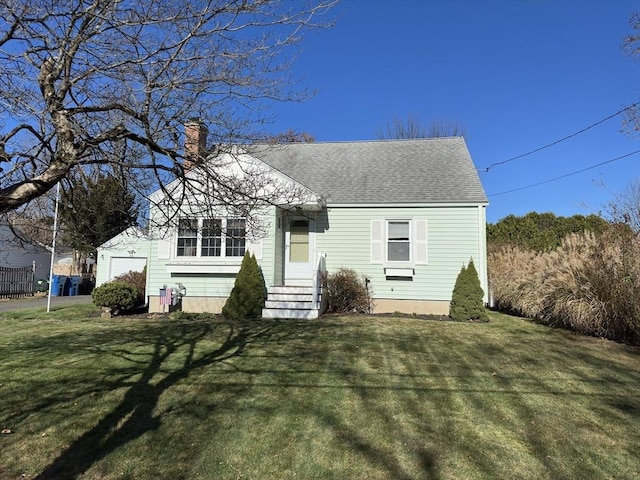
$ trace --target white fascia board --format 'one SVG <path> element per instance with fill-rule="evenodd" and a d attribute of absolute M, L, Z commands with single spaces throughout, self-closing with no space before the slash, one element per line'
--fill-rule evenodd
<path fill-rule="evenodd" d="M 222 174 L 231 176 L 236 175 L 240 176 L 252 173 L 245 170 L 251 168 L 257 168 L 259 171 L 255 174 L 271 176 L 275 182 L 286 185 L 291 185 L 291 190 L 300 190 L 303 194 L 303 198 L 296 204 L 311 205 L 315 204 L 322 205 L 323 201 L 322 196 L 313 191 L 307 187 L 255 157 L 238 148 L 231 152 L 225 152 L 209 158 L 207 162 L 220 162 L 219 169 L 227 170 Z M 162 189 L 157 190 L 148 196 L 150 202 L 159 203 L 166 194 L 174 191 L 181 193 L 182 179 L 175 179 Z M 198 173 L 197 167 L 186 174 L 187 178 L 197 179 Z M 283 205 L 288 203 L 283 200 Z"/>
<path fill-rule="evenodd" d="M 322 196 L 284 173 L 267 164 L 258 158 L 246 153 L 241 156 L 249 162 L 264 169 L 277 180 L 285 184 L 290 184 L 293 188 L 303 190 L 307 197 L 306 201 L 301 204 L 304 205 L 310 206 L 316 204 L 322 206 L 324 202 Z"/>
<path fill-rule="evenodd" d="M 147 240 L 149 239 L 147 235 L 143 230 L 136 226 L 132 226 L 123 231 L 115 236 L 108 240 L 98 247 L 98 249 L 107 249 L 115 247 L 123 243 L 127 244 L 135 242 L 141 240 Z"/>
<path fill-rule="evenodd" d="M 330 208 L 428 208 L 470 207 L 487 206 L 489 202 L 465 203 L 386 203 L 343 203 L 345 204 L 327 202 L 327 207 Z"/>

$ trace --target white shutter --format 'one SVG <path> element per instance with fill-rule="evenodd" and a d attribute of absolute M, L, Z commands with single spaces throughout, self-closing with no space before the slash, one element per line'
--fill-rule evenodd
<path fill-rule="evenodd" d="M 427 226 L 427 220 L 416 220 L 415 223 L 415 233 L 414 237 L 415 241 L 415 263 L 424 265 L 428 263 Z"/>
<path fill-rule="evenodd" d="M 384 233 L 383 235 L 384 221 L 382 220 L 372 220 L 371 225 L 371 263 L 376 264 L 382 264 L 384 257 Z"/>
<path fill-rule="evenodd" d="M 158 242 L 158 259 L 170 259 L 171 242 L 168 240 L 163 239 L 159 239 Z"/>

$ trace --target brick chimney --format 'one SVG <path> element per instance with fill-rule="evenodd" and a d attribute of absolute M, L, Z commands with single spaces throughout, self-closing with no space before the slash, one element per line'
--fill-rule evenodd
<path fill-rule="evenodd" d="M 191 119 L 184 124 L 185 134 L 184 170 L 187 172 L 191 170 L 194 166 L 204 160 L 206 156 L 206 146 L 208 131 L 208 129 L 200 119 L 197 118 Z"/>

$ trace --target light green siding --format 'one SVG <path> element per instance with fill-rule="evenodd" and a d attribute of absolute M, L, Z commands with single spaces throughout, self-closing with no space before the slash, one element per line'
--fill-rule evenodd
<path fill-rule="evenodd" d="M 139 258 L 143 257 L 147 259 L 147 269 L 149 262 L 149 253 L 151 245 L 151 241 L 144 237 L 141 231 L 131 228 L 121 233 L 104 244 L 97 249 L 96 270 L 96 287 L 110 280 L 110 266 L 113 258 L 126 259 L 132 257 Z"/>
<path fill-rule="evenodd" d="M 277 216 L 279 215 L 276 206 L 262 212 L 262 216 L 266 229 L 266 233 L 262 241 L 262 257 L 257 259 L 262 270 L 266 285 L 272 285 L 277 282 L 276 275 L 277 270 L 275 267 L 282 259 L 278 255 L 278 250 L 276 247 L 277 242 L 281 240 L 281 232 L 278 226 Z"/>
<path fill-rule="evenodd" d="M 175 261 L 175 231 L 171 229 L 161 238 L 157 238 L 151 242 L 150 258 L 148 266 L 148 291 L 151 296 L 159 296 L 159 289 L 166 285 L 172 287 L 179 283 L 183 284 L 186 289 L 186 296 L 203 297 L 227 297 L 230 293 L 235 281 L 235 273 L 215 273 L 216 258 L 198 259 L 192 262 L 196 264 L 211 265 L 209 272 L 201 273 L 173 273 L 169 271 L 168 265 Z M 273 281 L 275 207 L 260 213 L 266 228 L 266 235 L 261 241 L 261 248 L 258 249 L 259 255 L 258 261 L 263 269 L 263 274 L 268 285 Z M 162 242 L 168 243 L 169 258 L 160 258 L 159 247 Z M 162 232 L 156 231 L 156 237 L 160 236 Z M 238 258 L 236 263 L 240 264 L 241 258 Z M 186 260 L 183 257 L 180 261 Z"/>
<path fill-rule="evenodd" d="M 486 244 L 484 236 L 484 207 L 473 206 L 455 207 L 401 208 L 329 208 L 327 214 L 318 217 L 316 244 L 316 251 L 326 254 L 327 271 L 331 272 L 343 267 L 351 268 L 370 278 L 373 298 L 449 301 L 456 278 L 462 266 L 472 257 L 481 277 L 481 282 L 486 294 Z M 385 277 L 384 265 L 371 263 L 371 230 L 372 220 L 396 219 L 427 220 L 427 265 L 411 265 L 415 272 L 411 280 L 392 280 Z"/>
<path fill-rule="evenodd" d="M 271 285 L 284 285 L 284 244 L 285 240 L 284 225 L 284 213 L 281 209 L 277 209 L 273 227 L 272 230 L 273 244 L 273 249 L 271 250 L 273 253 L 273 281 Z"/>
<path fill-rule="evenodd" d="M 316 218 L 315 254 L 325 254 L 327 269 L 330 273 L 342 267 L 351 268 L 368 277 L 374 298 L 398 300 L 449 301 L 456 278 L 462 266 L 472 257 L 479 273 L 483 290 L 487 293 L 486 267 L 485 206 L 448 206 L 444 207 L 387 207 L 383 208 L 359 207 L 331 207 L 321 212 L 308 214 Z M 371 235 L 372 221 L 387 219 L 408 219 L 414 222 L 427 221 L 427 264 L 412 264 L 415 273 L 410 280 L 389 279 L 385 275 L 385 264 L 374 264 L 371 260 Z M 235 280 L 235 274 L 197 273 L 186 274 L 170 273 L 167 266 L 172 260 L 158 258 L 158 239 L 151 242 L 148 270 L 148 295 L 156 296 L 163 285 L 173 286 L 180 282 L 187 288 L 187 296 L 202 297 L 228 297 Z M 284 244 L 283 212 L 275 207 L 263 212 L 266 229 L 266 235 L 262 242 L 259 260 L 267 286 L 283 284 Z M 173 243 L 170 254 L 175 255 Z"/>

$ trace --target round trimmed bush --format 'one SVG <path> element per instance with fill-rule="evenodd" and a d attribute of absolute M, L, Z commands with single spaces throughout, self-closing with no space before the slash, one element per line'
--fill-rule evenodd
<path fill-rule="evenodd" d="M 137 301 L 137 290 L 132 286 L 122 282 L 115 281 L 104 284 L 94 289 L 92 293 L 92 298 L 95 305 L 109 310 L 111 314 L 116 315 L 121 311 L 129 309 L 135 306 Z"/>

